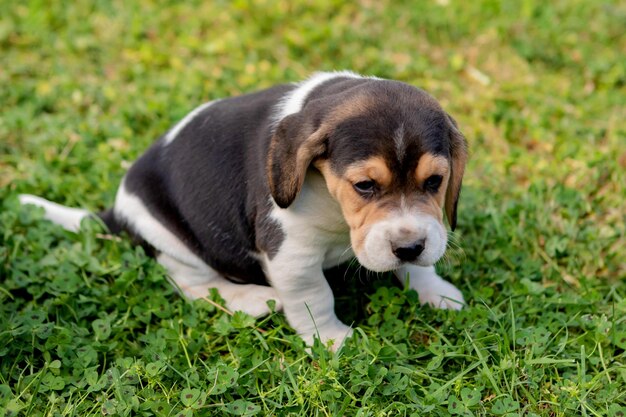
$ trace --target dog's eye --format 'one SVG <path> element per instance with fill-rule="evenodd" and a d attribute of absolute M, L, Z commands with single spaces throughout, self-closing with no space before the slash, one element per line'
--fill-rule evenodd
<path fill-rule="evenodd" d="M 431 175 L 424 183 L 424 189 L 433 193 L 437 192 L 442 182 L 442 176 L 438 175 Z"/>
<path fill-rule="evenodd" d="M 353 185 L 356 191 L 361 194 L 364 195 L 370 195 L 374 193 L 376 187 L 376 183 L 375 182 L 371 180 L 366 180 L 368 181 L 363 181 L 356 183 Z"/>

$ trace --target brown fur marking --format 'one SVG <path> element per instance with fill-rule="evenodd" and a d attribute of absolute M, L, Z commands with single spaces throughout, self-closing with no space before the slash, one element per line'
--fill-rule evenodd
<path fill-rule="evenodd" d="M 385 161 L 382 157 L 373 157 L 357 163 L 347 168 L 344 175 L 346 179 L 355 183 L 362 181 L 373 180 L 382 187 L 387 187 L 391 184 L 392 178 L 392 174 Z"/>
<path fill-rule="evenodd" d="M 442 182 L 437 193 L 433 196 L 436 202 L 438 211 L 437 218 L 441 217 L 441 210 L 444 206 L 445 200 L 445 192 L 447 188 L 449 180 L 450 166 L 448 159 L 440 155 L 435 155 L 427 153 L 420 157 L 415 173 L 415 177 L 417 184 L 421 187 L 428 178 L 433 175 L 438 175 L 442 176 Z"/>
<path fill-rule="evenodd" d="M 344 177 L 337 176 L 330 167 L 329 161 L 325 160 L 316 163 L 316 167 L 320 170 L 325 178 L 330 193 L 340 204 L 345 219 L 351 230 L 352 246 L 358 253 L 362 248 L 369 226 L 389 216 L 392 210 L 391 208 L 378 205 L 376 200 L 367 200 L 360 196 L 354 189 L 353 184 L 360 181 L 374 180 L 382 187 L 388 186 L 391 182 L 391 173 L 383 159 L 379 157 L 374 157 L 351 165 L 345 172 Z"/>

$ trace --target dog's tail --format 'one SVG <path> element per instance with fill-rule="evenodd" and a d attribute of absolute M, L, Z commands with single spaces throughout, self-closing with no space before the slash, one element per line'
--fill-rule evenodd
<path fill-rule="evenodd" d="M 95 215 L 87 210 L 67 207 L 33 195 L 23 194 L 18 196 L 21 204 L 31 204 L 43 208 L 45 212 L 44 217 L 45 218 L 61 226 L 69 231 L 76 232 L 80 229 L 80 224 L 82 219 Z"/>
<path fill-rule="evenodd" d="M 112 210 L 108 210 L 98 213 L 94 213 L 84 209 L 67 207 L 33 195 L 21 194 L 18 198 L 22 205 L 31 204 L 43 208 L 45 213 L 43 217 L 61 226 L 65 229 L 72 232 L 78 232 L 80 228 L 81 222 L 84 218 L 91 217 L 99 217 L 105 224 L 111 233 L 118 233 L 121 229 L 113 214 Z"/>

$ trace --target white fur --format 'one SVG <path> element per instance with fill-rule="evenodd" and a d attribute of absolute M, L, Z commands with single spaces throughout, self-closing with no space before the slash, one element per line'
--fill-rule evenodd
<path fill-rule="evenodd" d="M 399 212 L 394 212 L 387 218 L 372 225 L 365 238 L 363 249 L 357 256 L 362 265 L 374 271 L 383 272 L 400 267 L 401 262 L 393 253 L 393 247 L 405 247 L 410 246 L 423 239 L 425 248 L 416 261 L 417 265 L 428 266 L 432 265 L 443 256 L 447 243 L 447 234 L 441 223 L 432 216 L 421 214 L 415 210 L 403 209 Z"/>
<path fill-rule="evenodd" d="M 458 310 L 462 309 L 465 303 L 462 293 L 452 284 L 442 279 L 436 272 L 433 266 L 424 267 L 408 264 L 401 267 L 395 271 L 397 278 L 404 284 L 408 276 L 409 282 L 409 287 L 418 293 L 421 304 L 427 304 L 434 308 Z"/>
<path fill-rule="evenodd" d="M 350 71 L 337 71 L 335 72 L 319 72 L 314 74 L 309 78 L 297 84 L 298 87 L 281 99 L 276 107 L 274 120 L 272 124 L 275 126 L 286 116 L 297 113 L 302 110 L 303 105 L 307 97 L 315 88 L 332 79 L 340 77 L 357 78 L 365 78 L 362 76 Z"/>
<path fill-rule="evenodd" d="M 323 273 L 323 268 L 333 266 L 349 256 L 349 231 L 337 202 L 328 193 L 324 180 L 319 173 L 311 171 L 307 174 L 302 190 L 292 205 L 286 209 L 281 209 L 275 203 L 271 216 L 280 223 L 285 237 L 278 253 L 271 259 L 264 257 L 264 269 L 271 284 L 276 290 L 283 303 L 283 309 L 290 324 L 308 344 L 312 344 L 315 334 L 325 343 L 334 339 L 333 348 L 338 348 L 353 331 L 337 318 L 334 311 L 334 297 Z"/>
<path fill-rule="evenodd" d="M 163 140 L 163 144 L 166 146 L 170 144 L 179 134 L 185 126 L 189 123 L 200 113 L 207 108 L 214 104 L 220 100 L 214 100 L 203 104 L 197 107 L 189 113 L 180 121 L 172 128 L 167 132 Z"/>
<path fill-rule="evenodd" d="M 61 205 L 33 195 L 22 194 L 18 196 L 21 204 L 31 204 L 43 208 L 45 211 L 44 217 L 53 222 L 60 225 L 68 231 L 77 232 L 80 228 L 80 224 L 82 219 L 91 215 L 89 211 L 83 209 L 71 208 Z"/>

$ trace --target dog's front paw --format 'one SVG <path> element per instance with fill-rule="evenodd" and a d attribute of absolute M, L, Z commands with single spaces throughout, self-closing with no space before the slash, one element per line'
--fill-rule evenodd
<path fill-rule="evenodd" d="M 311 334 L 301 335 L 307 345 L 312 346 L 315 338 L 319 338 L 324 346 L 328 346 L 331 351 L 338 351 L 342 346 L 345 340 L 353 334 L 353 330 L 354 329 L 340 322 L 330 326 L 326 326 L 323 328 L 319 328 L 315 333 Z"/>
<path fill-rule="evenodd" d="M 452 284 L 442 279 L 440 279 L 431 283 L 427 288 L 423 288 L 418 292 L 420 303 L 423 305 L 427 304 L 434 308 L 444 309 L 461 310 L 465 304 L 465 303 L 462 293 Z"/>

